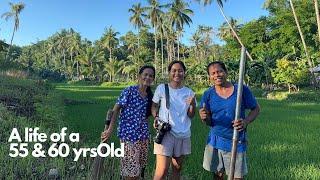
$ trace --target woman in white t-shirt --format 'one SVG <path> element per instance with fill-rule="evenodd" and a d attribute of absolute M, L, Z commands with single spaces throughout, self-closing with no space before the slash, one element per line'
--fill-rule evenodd
<path fill-rule="evenodd" d="M 168 83 L 169 95 L 169 106 L 167 109 L 165 88 L 165 84 L 161 84 L 156 88 L 153 99 L 152 114 L 155 118 L 154 127 L 159 130 L 161 127 L 161 122 L 170 123 L 170 131 L 165 132 L 161 142 L 159 142 L 159 137 L 155 140 L 154 147 L 154 154 L 156 154 L 156 169 L 154 177 L 154 180 L 159 180 L 164 179 L 167 175 L 170 164 L 172 168 L 172 175 L 171 179 L 180 179 L 183 160 L 184 156 L 191 153 L 191 142 L 190 138 L 191 134 L 191 118 L 194 118 L 196 105 L 195 94 L 190 88 L 184 86 L 183 82 L 185 77 L 186 67 L 182 61 L 172 61 L 168 67 L 170 82 Z"/>

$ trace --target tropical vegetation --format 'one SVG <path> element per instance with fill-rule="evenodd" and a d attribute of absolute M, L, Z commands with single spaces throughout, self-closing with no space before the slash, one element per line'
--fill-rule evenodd
<path fill-rule="evenodd" d="M 199 26 L 193 34 L 188 44 L 183 44 L 180 40 L 184 33 L 184 26 L 192 24 L 192 17 L 194 13 L 189 4 L 199 2 L 205 5 L 210 5 L 213 1 L 199 1 L 187 2 L 180 0 L 174 0 L 162 5 L 159 0 L 149 0 L 145 7 L 140 3 L 134 4 L 128 11 L 130 15 L 127 20 L 139 31 L 135 32 L 130 31 L 122 35 L 110 25 L 105 30 L 100 39 L 93 42 L 83 37 L 74 29 L 63 29 L 44 40 L 39 41 L 31 45 L 20 47 L 12 45 L 12 39 L 19 26 L 19 16 L 25 5 L 21 3 L 17 4 L 10 3 L 12 10 L 3 14 L 2 18 L 9 19 L 14 16 L 14 28 L 11 42 L 6 46 L 1 44 L 1 64 L 8 64 L 8 61 L 16 63 L 28 71 L 36 73 L 44 78 L 71 81 L 121 82 L 134 81 L 136 77 L 138 68 L 144 64 L 153 64 L 156 68 L 159 82 L 166 77 L 166 65 L 173 60 L 181 60 L 185 62 L 190 73 L 188 83 L 201 82 L 197 84 L 205 84 L 206 78 L 205 66 L 209 61 L 221 60 L 226 63 L 230 71 L 230 80 L 237 80 L 238 62 L 241 45 L 246 46 L 249 59 L 247 66 L 246 84 L 262 87 L 273 85 L 289 87 L 316 85 L 317 75 L 309 70 L 319 65 L 319 52 L 320 44 L 318 30 L 319 16 L 316 11 L 310 11 L 310 9 L 317 9 L 317 3 L 305 0 L 288 1 L 284 0 L 279 1 L 267 0 L 264 6 L 269 12 L 269 16 L 262 16 L 257 19 L 241 24 L 236 19 L 227 17 L 223 10 L 223 1 L 216 1 L 226 21 L 216 30 L 204 24 Z M 308 78 L 300 77 L 298 85 L 295 80 L 289 83 L 277 80 L 276 74 L 283 73 L 277 70 L 277 62 L 284 59 L 295 64 L 300 64 L 303 72 Z M 223 43 L 214 43 L 213 38 L 216 34 Z"/>

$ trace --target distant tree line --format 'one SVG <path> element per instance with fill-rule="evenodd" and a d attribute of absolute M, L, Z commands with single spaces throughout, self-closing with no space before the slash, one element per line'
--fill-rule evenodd
<path fill-rule="evenodd" d="M 130 31 L 121 36 L 112 26 L 106 28 L 103 35 L 97 41 L 92 42 L 83 37 L 73 29 L 63 29 L 46 39 L 24 47 L 12 46 L 13 35 L 9 45 L 1 41 L 0 56 L 1 62 L 14 61 L 29 71 L 38 73 L 44 77 L 55 76 L 63 77 L 68 80 L 81 80 L 117 82 L 122 81 L 132 81 L 136 79 L 139 67 L 145 64 L 151 64 L 155 66 L 157 71 L 157 81 L 167 78 L 166 65 L 173 60 L 182 60 L 187 64 L 188 74 L 187 82 L 195 84 L 203 84 L 207 82 L 205 65 L 210 61 L 220 60 L 225 62 L 229 69 L 229 76 L 231 80 L 235 81 L 237 77 L 241 43 L 245 45 L 253 60 L 247 62 L 246 82 L 251 85 L 264 86 L 269 86 L 273 84 L 286 86 L 290 89 L 298 86 L 308 86 L 315 83 L 317 74 L 311 73 L 309 69 L 319 65 L 320 47 L 319 22 L 319 16 L 317 0 L 267 0 L 264 7 L 270 14 L 240 25 L 236 19 L 229 18 L 228 23 L 224 23 L 216 30 L 206 25 L 200 25 L 192 35 L 188 46 L 180 42 L 184 32 L 184 28 L 192 23 L 193 10 L 190 9 L 189 4 L 182 0 L 173 0 L 166 4 L 160 4 L 158 0 L 148 0 L 147 6 L 143 6 L 139 3 L 135 4 L 128 10 L 130 14 L 128 19 L 138 31 L 137 33 Z M 26 5 L 10 4 L 12 11 L 3 14 L 2 17 L 7 19 L 14 17 L 15 27 L 13 33 L 19 28 L 19 14 Z M 217 45 L 212 41 L 213 36 L 217 36 L 225 43 Z M 222 11 L 222 1 L 217 1 Z M 200 1 L 206 5 L 212 1 Z"/>

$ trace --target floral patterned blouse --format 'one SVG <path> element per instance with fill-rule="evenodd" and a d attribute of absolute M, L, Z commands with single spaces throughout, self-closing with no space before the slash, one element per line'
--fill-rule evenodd
<path fill-rule="evenodd" d="M 118 99 L 116 104 L 121 105 L 121 111 L 119 120 L 118 131 L 118 136 L 121 140 L 126 141 L 135 142 L 139 140 L 145 140 L 149 138 L 148 120 L 146 116 L 147 107 L 148 103 L 148 97 L 142 97 L 139 92 L 139 86 L 137 85 L 135 86 L 130 86 L 124 89 L 120 95 Z"/>

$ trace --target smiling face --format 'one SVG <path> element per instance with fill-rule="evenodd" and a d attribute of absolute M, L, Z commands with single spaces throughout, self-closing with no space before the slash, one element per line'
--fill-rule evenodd
<path fill-rule="evenodd" d="M 170 76 L 170 80 L 177 83 L 181 83 L 184 79 L 185 75 L 185 72 L 182 66 L 180 65 L 182 64 L 176 63 L 174 64 L 173 64 L 169 73 L 170 73 L 169 76 Z"/>
<path fill-rule="evenodd" d="M 211 65 L 208 69 L 209 74 L 209 78 L 212 83 L 214 83 L 214 85 L 219 86 L 224 86 L 226 84 L 227 80 L 227 72 L 222 68 L 220 64 L 215 64 Z"/>
<path fill-rule="evenodd" d="M 147 86 L 151 86 L 151 84 L 152 84 L 154 80 L 154 75 L 155 77 L 153 69 L 149 68 L 147 68 L 143 70 L 141 74 L 139 74 L 139 84 L 142 85 Z"/>

